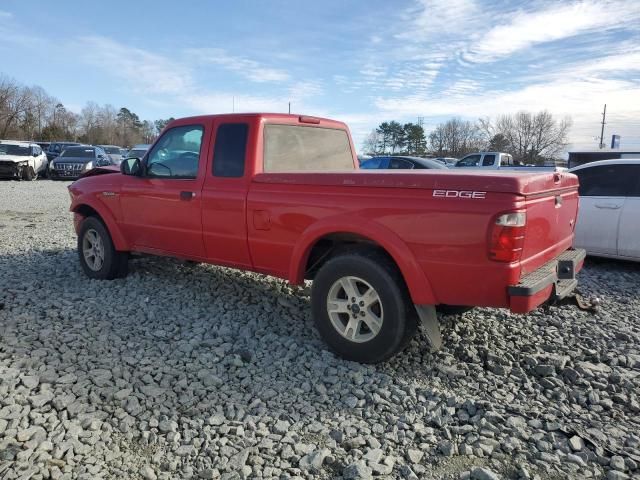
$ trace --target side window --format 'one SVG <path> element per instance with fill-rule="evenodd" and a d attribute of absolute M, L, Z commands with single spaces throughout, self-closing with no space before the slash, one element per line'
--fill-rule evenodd
<path fill-rule="evenodd" d="M 413 164 L 403 159 L 395 158 L 391 158 L 389 164 L 389 169 L 411 169 L 413 168 Z"/>
<path fill-rule="evenodd" d="M 482 163 L 483 166 L 493 166 L 495 162 L 495 155 L 493 154 L 485 154 Z"/>
<path fill-rule="evenodd" d="M 633 197 L 640 197 L 640 164 L 633 164 L 628 166 L 629 170 L 629 174 L 631 178 L 631 182 L 632 184 L 628 196 Z"/>
<path fill-rule="evenodd" d="M 383 159 L 381 158 L 373 158 L 363 162 L 360 166 L 360 169 L 377 169 L 381 168 L 381 163 Z"/>
<path fill-rule="evenodd" d="M 478 166 L 481 158 L 481 155 L 475 154 L 477 155 L 470 155 L 466 157 L 465 157 L 456 163 L 456 167 L 471 167 Z"/>
<path fill-rule="evenodd" d="M 596 196 L 594 197 L 609 196 L 622 197 L 627 196 L 631 189 L 633 178 L 633 174 L 630 169 L 631 165 L 607 165 L 581 169 L 574 172 L 578 177 L 580 182 L 579 193 L 582 196 Z"/>
<path fill-rule="evenodd" d="M 242 177 L 244 174 L 247 138 L 248 134 L 248 125 L 243 123 L 237 124 L 223 124 L 218 127 L 216 136 L 213 163 L 213 175 L 219 177 Z"/>
<path fill-rule="evenodd" d="M 55 144 L 53 147 L 53 151 L 57 153 L 58 153 L 61 151 L 61 147 L 60 144 Z"/>
<path fill-rule="evenodd" d="M 178 126 L 166 131 L 148 154 L 146 166 L 146 176 L 151 177 L 185 179 L 192 179 L 197 177 L 199 158 L 204 128 L 200 125 Z"/>

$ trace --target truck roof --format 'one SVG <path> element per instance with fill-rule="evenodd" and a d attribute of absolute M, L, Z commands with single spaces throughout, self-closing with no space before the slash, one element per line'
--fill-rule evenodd
<path fill-rule="evenodd" d="M 235 118 L 245 118 L 286 123 L 297 123 L 301 125 L 317 125 L 330 127 L 347 128 L 347 125 L 343 122 L 338 121 L 326 118 L 299 114 L 269 113 L 258 112 L 252 113 L 235 113 L 213 114 L 185 117 L 180 118 L 172 121 L 169 125 L 178 124 L 186 124 L 192 122 L 224 117 Z"/>

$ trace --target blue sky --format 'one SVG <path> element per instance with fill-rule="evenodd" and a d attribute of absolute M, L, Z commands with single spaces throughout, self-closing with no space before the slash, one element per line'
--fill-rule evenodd
<path fill-rule="evenodd" d="M 107 2 L 22 0 L 0 0 L 0 72 L 28 85 L 40 85 L 76 112 L 88 101 L 129 108 L 145 120 L 208 113 L 236 111 L 285 111 L 290 100 L 293 112 L 325 116 L 347 121 L 358 145 L 372 128 L 384 120 L 414 121 L 423 116 L 425 129 L 454 116 L 471 119 L 525 110 L 545 110 L 574 119 L 571 139 L 575 147 L 595 147 L 603 103 L 608 103 L 608 122 L 605 135 L 622 134 L 622 147 L 640 148 L 640 0 L 531 1 L 429 0 L 324 0 L 319 2 L 238 0 L 231 2 L 197 1 L 179 2 L 111 0 Z"/>

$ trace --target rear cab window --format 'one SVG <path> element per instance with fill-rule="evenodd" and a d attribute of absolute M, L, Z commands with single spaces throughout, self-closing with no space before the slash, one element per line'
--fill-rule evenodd
<path fill-rule="evenodd" d="M 483 166 L 493 166 L 495 163 L 495 155 L 493 154 L 488 154 L 484 155 L 482 163 Z M 504 160 L 503 163 L 504 164 L 505 164 Z"/>
<path fill-rule="evenodd" d="M 350 142 L 346 131 L 341 129 L 280 124 L 266 124 L 264 128 L 264 162 L 263 171 L 268 172 L 280 172 L 354 170 L 354 166 Z"/>

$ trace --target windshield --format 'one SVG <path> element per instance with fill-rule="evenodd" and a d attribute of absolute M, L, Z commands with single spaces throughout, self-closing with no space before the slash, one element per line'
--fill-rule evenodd
<path fill-rule="evenodd" d="M 94 157 L 94 148 L 67 148 L 61 153 L 60 157 L 75 158 L 79 158 Z"/>
<path fill-rule="evenodd" d="M 121 154 L 121 149 L 117 147 L 103 147 L 107 154 Z"/>
<path fill-rule="evenodd" d="M 29 146 L 16 145 L 8 144 L 0 144 L 0 155 L 30 156 L 31 150 Z"/>

